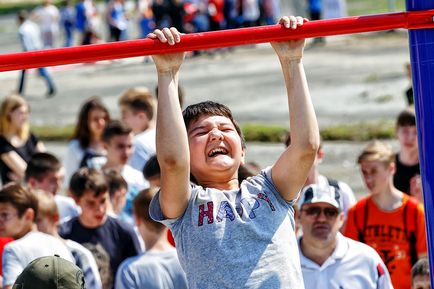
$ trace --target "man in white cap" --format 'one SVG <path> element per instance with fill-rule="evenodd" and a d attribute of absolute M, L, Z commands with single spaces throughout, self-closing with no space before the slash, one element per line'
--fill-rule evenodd
<path fill-rule="evenodd" d="M 341 289 L 345 288 L 358 289 L 385 289 L 393 288 L 387 268 L 375 250 L 366 245 L 343 236 L 339 231 L 344 221 L 344 214 L 342 210 L 342 199 L 338 190 L 331 186 L 319 186 L 314 184 L 304 188 L 299 199 L 299 209 L 298 220 L 303 230 L 303 236 L 299 238 L 300 258 L 305 289 L 327 288 L 332 289 Z"/>

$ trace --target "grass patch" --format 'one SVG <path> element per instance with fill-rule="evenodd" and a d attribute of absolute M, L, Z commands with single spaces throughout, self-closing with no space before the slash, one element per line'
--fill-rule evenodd
<path fill-rule="evenodd" d="M 321 130 L 321 135 L 324 140 L 338 140 L 361 141 L 366 141 L 374 139 L 390 139 L 395 137 L 395 130 L 394 123 L 390 121 L 379 121 L 381 122 L 361 123 L 349 125 L 340 125 L 328 127 Z"/>
<path fill-rule="evenodd" d="M 389 11 L 389 3 L 395 6 L 396 11 L 405 11 L 405 1 L 397 0 L 362 0 L 364 1 L 356 0 L 347 0 L 348 14 L 352 16 L 359 15 L 363 15 L 383 13 L 391 12 L 393 11 Z"/>
<path fill-rule="evenodd" d="M 272 125 L 272 126 L 268 125 L 256 124 L 244 124 L 241 128 L 247 142 L 253 141 L 260 142 L 283 142 L 287 134 L 287 128 L 283 126 Z"/>
<path fill-rule="evenodd" d="M 62 126 L 55 126 L 50 125 L 46 126 L 32 126 L 31 129 L 33 133 L 38 136 L 41 140 L 46 141 L 68 141 L 73 133 L 74 125 Z"/>

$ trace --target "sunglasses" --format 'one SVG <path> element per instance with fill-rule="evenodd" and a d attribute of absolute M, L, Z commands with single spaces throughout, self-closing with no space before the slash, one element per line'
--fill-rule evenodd
<path fill-rule="evenodd" d="M 330 219 L 335 218 L 337 217 L 339 213 L 338 209 L 332 208 L 311 207 L 310 207 L 306 209 L 301 209 L 308 215 L 317 217 L 323 212 L 326 217 Z"/>

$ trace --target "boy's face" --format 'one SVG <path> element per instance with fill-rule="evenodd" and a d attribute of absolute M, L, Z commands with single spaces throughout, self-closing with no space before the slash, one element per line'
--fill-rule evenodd
<path fill-rule="evenodd" d="M 401 126 L 396 129 L 396 134 L 399 141 L 401 150 L 409 151 L 413 151 L 418 149 L 417 134 L 416 126 Z"/>
<path fill-rule="evenodd" d="M 379 161 L 362 161 L 360 164 L 360 168 L 365 184 L 369 191 L 373 194 L 377 194 L 385 191 L 390 182 L 395 170 L 394 164 L 387 165 Z"/>
<path fill-rule="evenodd" d="M 125 165 L 133 152 L 133 134 L 131 133 L 127 135 L 122 135 L 114 136 L 110 139 L 108 143 L 105 143 L 105 147 L 107 151 L 108 164 L 117 165 Z"/>
<path fill-rule="evenodd" d="M 11 204 L 9 203 L 0 203 L 0 237 L 11 237 L 15 239 L 18 239 L 26 234 L 26 229 L 30 230 L 33 222 L 33 213 L 31 217 L 29 214 L 30 209 L 25 212 L 21 218 L 18 214 L 18 210 Z"/>
<path fill-rule="evenodd" d="M 95 228 L 100 226 L 104 224 L 107 218 L 107 210 L 109 203 L 109 195 L 108 191 L 100 194 L 96 197 L 93 191 L 86 191 L 80 198 L 76 198 L 76 203 L 82 208 L 82 212 L 79 218 L 82 224 L 86 227 L 91 228 Z"/>
<path fill-rule="evenodd" d="M 429 289 L 431 288 L 430 283 L 430 276 L 424 275 L 416 275 L 413 280 L 412 285 L 412 289 Z"/>
<path fill-rule="evenodd" d="M 39 213 L 36 219 L 36 224 L 39 231 L 48 234 L 52 235 L 53 230 L 56 226 L 55 222 L 52 217 L 44 214 L 41 214 Z"/>
<path fill-rule="evenodd" d="M 237 171 L 241 163 L 244 163 L 244 150 L 241 144 L 241 139 L 236 130 L 231 120 L 223 116 L 208 116 L 206 115 L 201 117 L 196 121 L 190 124 L 187 131 L 190 151 L 191 168 L 191 172 L 199 182 L 204 181 L 208 181 L 212 173 L 213 179 L 210 181 L 216 181 L 215 177 L 222 178 L 222 182 L 229 178 L 236 177 Z"/>
<path fill-rule="evenodd" d="M 135 134 L 139 133 L 147 129 L 149 125 L 149 120 L 145 112 L 135 112 L 129 108 L 125 106 L 121 106 L 121 112 L 122 120 L 132 129 Z"/>
<path fill-rule="evenodd" d="M 126 202 L 127 188 L 121 187 L 123 188 L 121 188 L 115 192 L 111 200 L 114 212 L 117 214 L 120 214 L 125 206 Z"/>
<path fill-rule="evenodd" d="M 54 195 L 56 195 L 58 192 L 63 182 L 64 175 L 64 171 L 63 168 L 55 172 L 50 172 L 45 175 L 40 181 L 35 178 L 31 177 L 28 182 L 32 189 L 39 189 L 50 193 Z"/>

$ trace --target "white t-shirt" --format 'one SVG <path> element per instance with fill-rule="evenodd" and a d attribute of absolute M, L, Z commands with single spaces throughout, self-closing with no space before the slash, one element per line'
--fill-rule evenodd
<path fill-rule="evenodd" d="M 70 252 L 64 243 L 58 239 L 50 235 L 40 232 L 35 232 L 33 231 L 28 233 L 23 237 L 10 243 L 5 246 L 2 258 L 3 262 L 2 268 L 3 270 L 3 286 L 13 285 L 16 279 L 26 266 L 32 261 L 40 257 L 58 255 L 63 258 L 74 263 L 75 261 Z"/>
<path fill-rule="evenodd" d="M 151 128 L 134 136 L 133 144 L 134 150 L 132 155 L 129 160 L 129 165 L 138 170 L 142 173 L 144 166 L 151 156 L 156 153 L 156 133 L 155 128 Z"/>
<path fill-rule="evenodd" d="M 336 248 L 330 257 L 321 266 L 304 256 L 300 249 L 300 259 L 305 289 L 316 289 L 320 288 L 335 289 L 349 288 L 354 289 L 393 289 L 387 268 L 376 251 L 367 245 L 353 240 L 343 236 L 341 233 L 337 233 L 338 242 Z"/>

